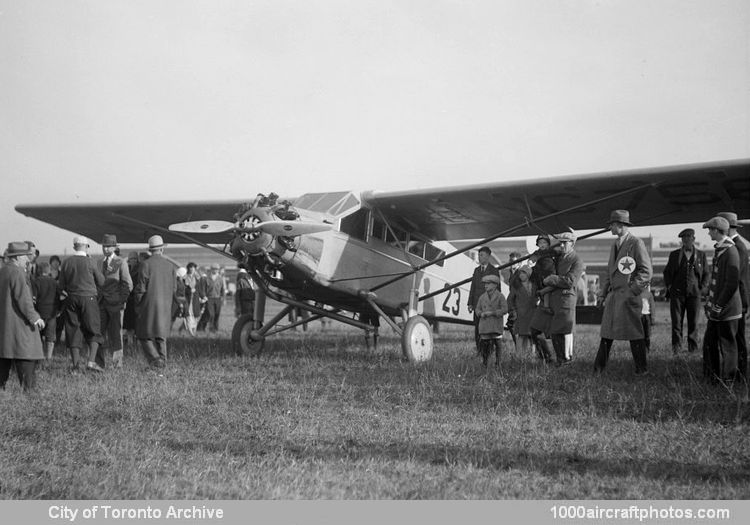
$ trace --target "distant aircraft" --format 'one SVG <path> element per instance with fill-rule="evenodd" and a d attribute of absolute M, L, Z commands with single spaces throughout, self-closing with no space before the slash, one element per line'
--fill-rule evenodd
<path fill-rule="evenodd" d="M 233 328 L 232 343 L 238 354 L 259 354 L 265 338 L 297 325 L 277 325 L 294 307 L 309 311 L 314 318 L 328 317 L 370 332 L 378 330 L 366 320 L 378 314 L 401 336 L 403 353 L 413 362 L 427 361 L 433 354 L 432 321 L 472 324 L 467 308 L 468 284 L 475 263 L 464 253 L 498 237 L 555 233 L 570 227 L 577 230 L 605 228 L 612 209 L 628 209 L 636 226 L 644 226 L 704 221 L 720 211 L 735 211 L 741 217 L 750 217 L 750 158 L 708 163 L 513 182 L 393 192 L 372 191 L 357 195 L 348 191 L 305 194 L 291 202 L 259 194 L 253 201 L 117 203 L 95 204 L 17 205 L 17 212 L 95 239 L 114 232 L 122 243 L 143 243 L 149 236 L 159 233 L 167 243 L 195 243 L 225 255 L 247 270 L 260 290 L 255 314 L 239 317 Z M 265 296 L 284 303 L 286 307 L 263 325 Z M 457 251 L 446 241 L 462 239 L 482 239 Z"/>

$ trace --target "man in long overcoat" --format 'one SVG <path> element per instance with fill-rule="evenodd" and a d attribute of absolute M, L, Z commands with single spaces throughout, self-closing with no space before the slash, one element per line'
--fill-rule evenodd
<path fill-rule="evenodd" d="M 16 371 L 24 391 L 35 388 L 36 378 L 36 363 L 44 358 L 41 339 L 38 332 L 44 328 L 44 322 L 34 308 L 30 287 L 27 281 L 25 270 L 28 262 L 28 256 L 32 253 L 26 242 L 10 242 L 5 254 L 7 263 L 0 268 L 0 388 L 4 390 L 10 373 L 11 366 L 15 364 Z"/>
<path fill-rule="evenodd" d="M 583 261 L 573 249 L 575 235 L 571 232 L 564 232 L 555 236 L 558 243 L 558 250 L 559 254 L 555 265 L 556 269 L 555 274 L 544 277 L 543 284 L 552 289 L 549 293 L 549 305 L 553 312 L 549 328 L 558 366 L 569 362 L 573 359 L 565 353 L 565 335 L 572 334 L 575 323 L 575 318 L 577 298 L 577 289 L 580 278 L 585 269 Z"/>
<path fill-rule="evenodd" d="M 144 353 L 151 366 L 155 368 L 162 368 L 166 367 L 167 351 L 167 340 L 171 326 L 171 309 L 175 286 L 174 267 L 163 255 L 164 244 L 161 236 L 155 235 L 148 240 L 151 256 L 140 264 L 138 273 L 137 282 L 134 288 L 136 315 L 136 336 L 140 342 Z"/>
<path fill-rule="evenodd" d="M 601 325 L 601 337 L 600 346 L 594 364 L 594 372 L 602 372 L 608 361 L 613 340 L 629 340 L 637 376 L 647 373 L 646 347 L 641 319 L 642 311 L 642 300 L 641 295 L 649 284 L 652 276 L 652 267 L 650 258 L 643 241 L 628 231 L 631 224 L 628 210 L 615 210 L 611 214 L 608 224 L 612 234 L 618 237 L 610 252 L 607 272 L 602 281 L 598 303 L 605 305 Z"/>
<path fill-rule="evenodd" d="M 728 236 L 734 243 L 738 253 L 739 259 L 739 290 L 742 310 L 742 314 L 738 320 L 738 324 L 736 337 L 738 356 L 738 368 L 739 372 L 742 377 L 747 377 L 747 350 L 746 327 L 746 319 L 749 303 L 750 305 L 750 260 L 748 254 L 748 248 L 750 244 L 747 239 L 740 235 L 737 229 L 742 227 L 738 222 L 738 217 L 736 213 L 732 212 L 721 212 L 716 215 L 725 218 L 729 224 L 729 229 Z"/>

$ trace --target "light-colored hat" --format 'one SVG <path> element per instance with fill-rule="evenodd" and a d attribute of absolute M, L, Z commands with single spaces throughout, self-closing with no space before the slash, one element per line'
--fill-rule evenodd
<path fill-rule="evenodd" d="M 490 283 L 488 282 L 494 283 L 499 285 L 500 283 L 500 279 L 498 276 L 494 275 L 490 274 L 492 275 L 486 275 L 482 277 L 482 283 Z"/>
<path fill-rule="evenodd" d="M 690 236 L 694 237 L 695 235 L 695 230 L 691 228 L 686 228 L 681 231 L 678 235 L 680 238 L 684 236 Z"/>
<path fill-rule="evenodd" d="M 211 270 L 220 270 L 220 265 L 217 263 L 212 263 L 210 267 Z"/>
<path fill-rule="evenodd" d="M 721 212 L 716 214 L 718 215 L 716 216 L 725 218 L 728 222 L 731 228 L 738 228 L 742 227 L 738 222 L 738 217 L 736 213 L 732 212 Z"/>
<path fill-rule="evenodd" d="M 564 241 L 575 242 L 576 238 L 574 233 L 570 232 L 561 232 L 563 233 L 555 234 L 555 236 L 556 240 L 560 241 Z"/>
<path fill-rule="evenodd" d="M 101 244 L 104 247 L 116 246 L 118 245 L 116 237 L 114 234 L 104 234 L 103 237 Z"/>
<path fill-rule="evenodd" d="M 177 277 L 181 278 L 187 275 L 187 269 L 184 267 L 179 267 L 176 271 L 176 273 Z"/>
<path fill-rule="evenodd" d="M 159 235 L 154 235 L 148 239 L 148 247 L 150 251 L 152 251 L 156 249 L 161 248 L 165 245 L 164 244 L 162 237 Z"/>
<path fill-rule="evenodd" d="M 31 255 L 33 252 L 26 241 L 17 241 L 13 242 L 10 242 L 5 252 L 4 251 L 4 256 L 11 257 L 23 255 Z"/>
<path fill-rule="evenodd" d="M 238 273 L 247 273 L 247 270 L 244 268 L 239 268 L 238 271 Z"/>
<path fill-rule="evenodd" d="M 522 272 L 528 275 L 531 275 L 532 273 L 532 269 L 530 266 L 526 265 L 522 265 L 522 266 L 518 268 L 517 272 Z"/>
<path fill-rule="evenodd" d="M 726 234 L 729 230 L 730 224 L 728 220 L 723 217 L 716 216 L 710 219 L 710 220 L 703 224 L 702 228 L 715 228 L 721 231 Z"/>
<path fill-rule="evenodd" d="M 75 236 L 73 240 L 73 244 L 76 245 L 81 245 L 90 246 L 90 242 L 89 239 L 84 236 Z"/>
<path fill-rule="evenodd" d="M 607 223 L 608 225 L 614 222 L 618 222 L 632 227 L 632 223 L 630 221 L 629 210 L 615 210 L 611 212 L 610 217 Z"/>

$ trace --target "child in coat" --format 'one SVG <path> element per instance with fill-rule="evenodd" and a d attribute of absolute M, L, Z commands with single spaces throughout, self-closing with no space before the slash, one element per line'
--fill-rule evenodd
<path fill-rule="evenodd" d="M 45 361 L 49 361 L 52 357 L 56 338 L 56 319 L 60 312 L 59 293 L 56 280 L 52 277 L 52 273 L 50 264 L 46 262 L 40 262 L 37 268 L 38 275 L 32 278 L 31 284 L 32 296 L 34 302 L 35 308 L 45 323 L 45 327 L 41 334 L 43 344 Z"/>
<path fill-rule="evenodd" d="M 491 353 L 494 348 L 495 356 L 495 369 L 499 368 L 501 352 L 503 341 L 504 317 L 508 310 L 506 299 L 498 288 L 500 283 L 500 278 L 495 275 L 486 275 L 481 279 L 486 291 L 480 296 L 475 313 L 479 319 L 480 352 L 483 364 L 486 368 Z"/>

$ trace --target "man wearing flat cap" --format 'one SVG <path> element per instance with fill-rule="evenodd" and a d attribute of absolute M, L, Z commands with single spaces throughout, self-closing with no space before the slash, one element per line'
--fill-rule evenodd
<path fill-rule="evenodd" d="M 556 357 L 556 364 L 560 366 L 569 363 L 573 357 L 566 352 L 566 336 L 573 333 L 577 299 L 577 287 L 581 276 L 585 269 L 583 261 L 574 250 L 575 234 L 571 232 L 564 232 L 554 236 L 557 243 L 556 249 L 558 256 L 555 263 L 555 273 L 546 277 L 542 280 L 545 288 L 549 289 L 549 305 L 553 313 L 549 328 Z"/>
<path fill-rule="evenodd" d="M 100 289 L 99 300 L 100 318 L 102 333 L 104 340 L 96 356 L 96 362 L 100 367 L 105 368 L 106 364 L 105 356 L 107 348 L 111 349 L 113 367 L 118 368 L 122 367 L 123 357 L 122 322 L 123 311 L 133 288 L 133 284 L 127 264 L 115 252 L 118 246 L 116 236 L 112 234 L 104 234 L 102 242 L 103 259 L 101 263 L 101 267 L 104 278 L 104 284 Z"/>
<path fill-rule="evenodd" d="M 742 312 L 739 284 L 740 268 L 739 254 L 733 241 L 728 237 L 729 223 L 724 217 L 715 216 L 703 225 L 708 232 L 715 245 L 706 311 L 708 319 L 703 346 L 704 357 L 703 364 L 704 374 L 710 379 L 716 379 L 724 381 L 733 381 L 738 373 L 738 364 L 737 331 Z"/>
<path fill-rule="evenodd" d="M 697 350 L 699 336 L 697 327 L 701 305 L 701 297 L 707 294 L 710 275 L 706 254 L 695 247 L 695 231 L 691 228 L 687 228 L 678 233 L 682 243 L 681 248 L 670 253 L 663 274 L 665 285 L 670 302 L 671 330 L 671 340 L 673 355 L 679 354 L 682 348 L 684 318 L 687 317 L 688 352 L 693 352 Z"/>
<path fill-rule="evenodd" d="M 155 235 L 148 239 L 150 256 L 139 264 L 137 280 L 134 289 L 136 317 L 136 336 L 140 342 L 143 351 L 151 367 L 158 370 L 166 367 L 167 351 L 167 340 L 171 327 L 171 314 L 172 302 L 175 289 L 174 266 L 163 255 L 164 243 L 161 236 Z"/>
<path fill-rule="evenodd" d="M 104 277 L 98 266 L 88 254 L 90 243 L 86 237 L 76 236 L 73 241 L 74 253 L 62 263 L 59 276 L 59 286 L 64 304 L 66 342 L 72 359 L 72 373 L 81 372 L 81 349 L 85 340 L 88 347 L 87 369 L 96 372 L 104 371 L 95 361 L 99 346 L 102 340 L 101 334 L 98 301 L 98 289 L 104 284 Z"/>
<path fill-rule="evenodd" d="M 39 331 L 44 329 L 45 323 L 33 306 L 31 290 L 26 277 L 26 267 L 32 252 L 26 242 L 9 242 L 5 255 L 5 263 L 0 269 L 0 390 L 4 390 L 10 374 L 13 365 L 22 387 L 26 392 L 36 386 L 36 364 L 44 358 Z"/>
<path fill-rule="evenodd" d="M 480 354 L 479 319 L 475 312 L 480 297 L 484 292 L 484 287 L 482 278 L 488 275 L 494 275 L 499 277 L 499 270 L 493 265 L 490 262 L 491 249 L 486 246 L 482 246 L 478 252 L 479 265 L 474 269 L 467 304 L 469 313 L 474 313 L 476 352 Z"/>
<path fill-rule="evenodd" d="M 740 296 L 743 315 L 739 318 L 736 338 L 738 351 L 738 368 L 740 373 L 743 377 L 747 377 L 747 354 L 746 321 L 748 306 L 750 302 L 750 258 L 748 251 L 750 244 L 747 239 L 740 235 L 737 229 L 742 227 L 738 222 L 738 217 L 736 213 L 732 212 L 721 212 L 716 215 L 725 218 L 729 224 L 728 237 L 733 241 L 738 252 L 740 268 L 739 283 Z"/>
<path fill-rule="evenodd" d="M 610 252 L 607 272 L 602 280 L 598 304 L 604 305 L 601 327 L 601 341 L 594 365 L 594 372 L 602 372 L 607 364 L 613 340 L 629 340 L 636 375 L 647 374 L 646 342 L 641 318 L 642 312 L 642 300 L 641 295 L 649 285 L 652 275 L 652 267 L 650 258 L 643 241 L 632 234 L 629 230 L 631 224 L 629 210 L 614 210 L 611 214 L 608 223 L 611 233 L 618 237 Z"/>

